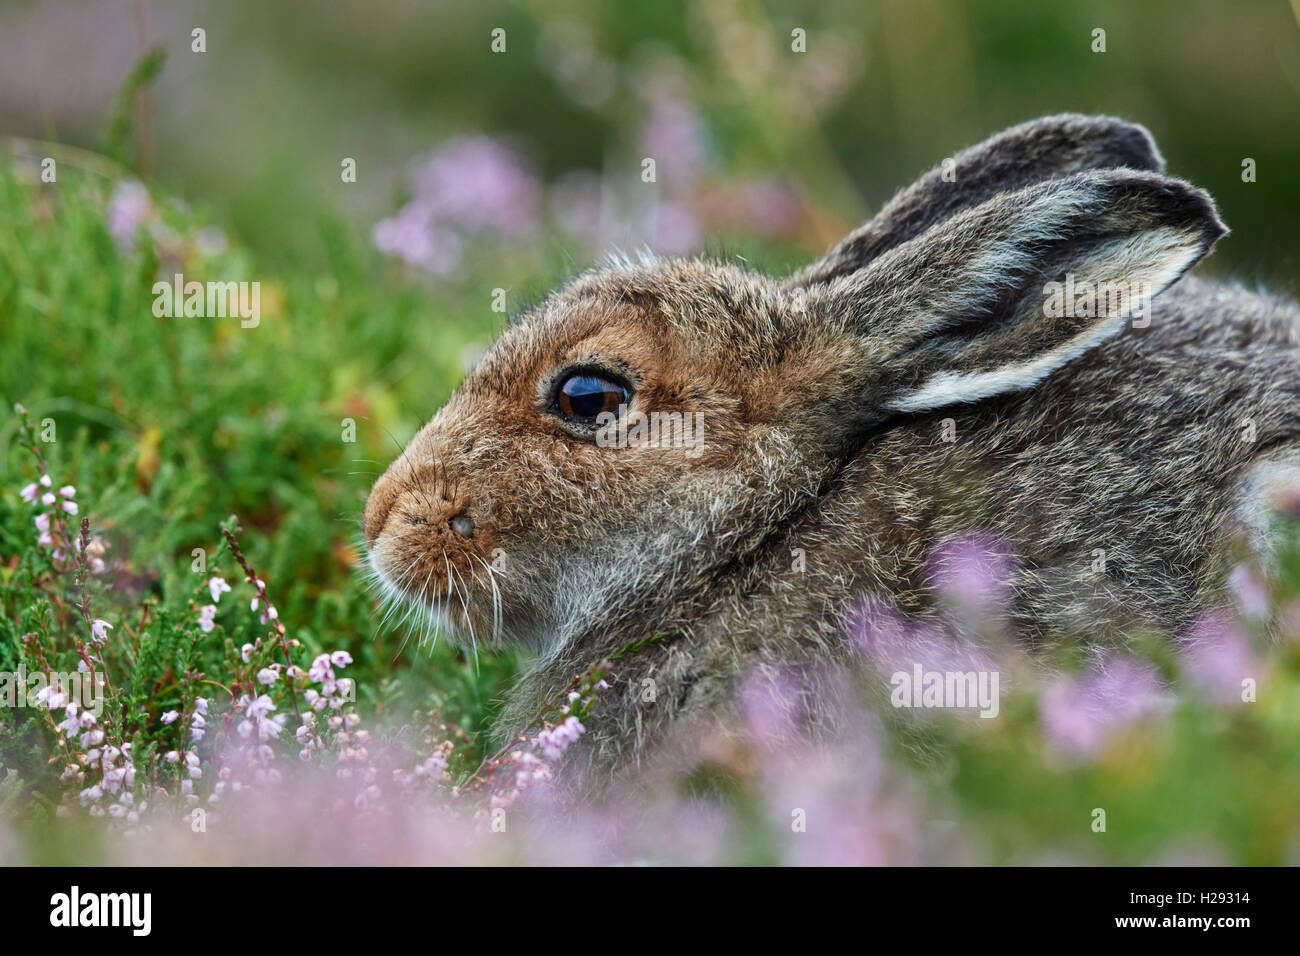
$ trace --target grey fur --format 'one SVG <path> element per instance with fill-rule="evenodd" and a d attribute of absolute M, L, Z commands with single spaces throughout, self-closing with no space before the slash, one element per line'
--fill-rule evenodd
<path fill-rule="evenodd" d="M 926 564 L 936 545 L 972 531 L 996 534 L 1013 552 L 1010 616 L 1031 647 L 1080 638 L 1111 645 L 1141 626 L 1177 635 L 1221 596 L 1234 532 L 1257 537 L 1279 480 L 1300 470 L 1300 313 L 1291 304 L 1180 276 L 1225 232 L 1206 194 L 1156 171 L 1163 165 L 1145 130 L 1116 120 L 1058 117 L 1017 127 L 959 156 L 957 183 L 926 177 L 820 262 L 783 282 L 727 263 L 650 259 L 594 271 L 576 279 L 514 324 L 373 490 L 364 521 L 372 564 L 388 592 L 434 607 L 453 637 L 525 645 L 535 656 L 501 715 L 503 735 L 523 726 L 544 701 L 594 660 L 654 630 L 674 637 L 625 661 L 569 765 L 591 791 L 624 777 L 687 726 L 728 723 L 747 675 L 797 675 L 792 694 L 815 716 L 824 664 L 851 661 L 844 630 L 863 598 L 878 598 L 919 619 L 939 614 Z M 596 447 L 589 433 L 547 411 L 548 386 L 559 369 L 595 363 L 626 377 L 634 388 L 633 408 L 704 412 L 709 446 L 698 459 L 670 449 Z M 1093 280 L 1142 279 L 1160 293 L 1145 329 L 1116 314 L 1050 317 L 1044 311 L 1044 285 L 1069 273 Z M 455 536 L 447 523 L 461 511 L 473 520 L 473 538 Z M 1106 572 L 1093 572 L 1094 550 L 1107 552 Z M 950 419 L 958 440 L 941 441 L 942 421 Z M 792 550 L 806 554 L 806 571 L 792 569 Z M 655 682 L 655 703 L 641 700 L 646 679 Z M 485 582 L 497 554 L 496 596 Z"/>
<path fill-rule="evenodd" d="M 1147 129 L 1112 117 L 1063 114 L 1034 120 L 1011 128 L 985 142 L 958 153 L 946 167 L 943 163 L 894 197 L 874 218 L 844 239 L 822 259 L 797 273 L 791 283 L 808 285 L 858 270 L 877 256 L 965 209 L 1002 193 L 1082 171 L 1122 167 L 1163 173 L 1165 163 Z"/>

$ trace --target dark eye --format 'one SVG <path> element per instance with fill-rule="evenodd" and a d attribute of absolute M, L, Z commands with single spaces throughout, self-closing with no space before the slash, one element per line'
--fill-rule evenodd
<path fill-rule="evenodd" d="M 616 412 L 619 406 L 626 403 L 630 394 L 628 388 L 623 383 L 593 371 L 572 371 L 562 380 L 556 394 L 555 404 L 561 414 L 570 419 L 591 421 L 604 412 Z"/>

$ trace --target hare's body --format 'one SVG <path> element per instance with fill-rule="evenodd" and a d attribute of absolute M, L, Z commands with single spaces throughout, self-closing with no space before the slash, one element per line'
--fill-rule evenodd
<path fill-rule="evenodd" d="M 864 599 L 880 600 L 919 620 L 937 613 L 930 576 L 936 547 L 974 533 L 1006 550 L 1014 633 L 1031 646 L 1078 638 L 1104 646 L 1146 627 L 1177 636 L 1222 593 L 1235 532 L 1264 543 L 1270 494 L 1300 471 L 1300 319 L 1294 307 L 1180 276 L 1224 232 L 1205 194 L 1156 173 L 1163 164 L 1143 130 L 1114 120 L 1064 116 L 1018 127 L 957 157 L 955 184 L 932 172 L 814 266 L 783 282 L 726 264 L 650 260 L 584 275 L 510 327 L 461 390 L 374 488 L 365 518 L 372 563 L 387 594 L 421 601 L 455 637 L 516 641 L 536 655 L 501 715 L 502 734 L 512 733 L 591 662 L 655 631 L 670 637 L 624 659 L 572 761 L 596 787 L 609 782 L 684 728 L 733 716 L 743 681 L 777 679 L 815 716 L 826 664 L 850 659 L 846 627 Z M 637 412 L 697 414 L 706 425 L 702 448 L 606 443 L 596 426 Z M 1052 311 L 1044 293 L 1059 280 L 1145 291 L 1079 313 Z"/>
<path fill-rule="evenodd" d="M 1013 555 L 1011 614 L 1017 635 L 1032 644 L 1074 639 L 1105 647 L 1144 627 L 1175 635 L 1222 598 L 1231 539 L 1239 534 L 1259 540 L 1265 530 L 1254 526 L 1269 505 L 1251 476 L 1275 463 L 1292 471 L 1300 487 L 1300 309 L 1235 288 L 1185 278 L 1161 295 L 1146 329 L 1128 329 L 1025 392 L 898 421 L 868 441 L 817 500 L 719 578 L 696 583 L 701 597 L 682 602 L 655 622 L 676 637 L 620 664 L 620 683 L 589 736 L 586 757 L 597 778 L 661 741 L 685 722 L 731 717 L 740 683 L 764 672 L 786 681 L 808 664 L 805 681 L 819 681 L 824 662 L 850 663 L 846 626 L 864 597 L 882 597 L 918 620 L 934 612 L 927 564 L 935 544 L 973 533 L 988 535 Z M 578 670 L 640 635 L 635 627 L 586 635 L 527 674 L 509 706 L 504 725 L 519 726 Z M 821 693 L 814 682 L 800 688 L 811 699 Z M 656 694 L 653 707 L 641 700 L 650 685 Z"/>

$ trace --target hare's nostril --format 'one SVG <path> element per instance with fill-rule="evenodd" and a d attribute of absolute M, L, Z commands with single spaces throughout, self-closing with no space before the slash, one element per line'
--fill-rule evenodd
<path fill-rule="evenodd" d="M 472 536 L 474 529 L 474 523 L 466 513 L 462 512 L 452 517 L 449 523 L 452 531 L 461 537 L 467 538 Z"/>

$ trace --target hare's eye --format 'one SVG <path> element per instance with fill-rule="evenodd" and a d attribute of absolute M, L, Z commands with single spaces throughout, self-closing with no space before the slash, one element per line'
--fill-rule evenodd
<path fill-rule="evenodd" d="M 629 390 L 623 383 L 593 371 L 580 370 L 568 373 L 560 382 L 555 398 L 555 408 L 566 418 L 582 421 L 592 421 L 603 412 L 616 412 L 620 405 L 625 404 L 629 397 Z"/>

